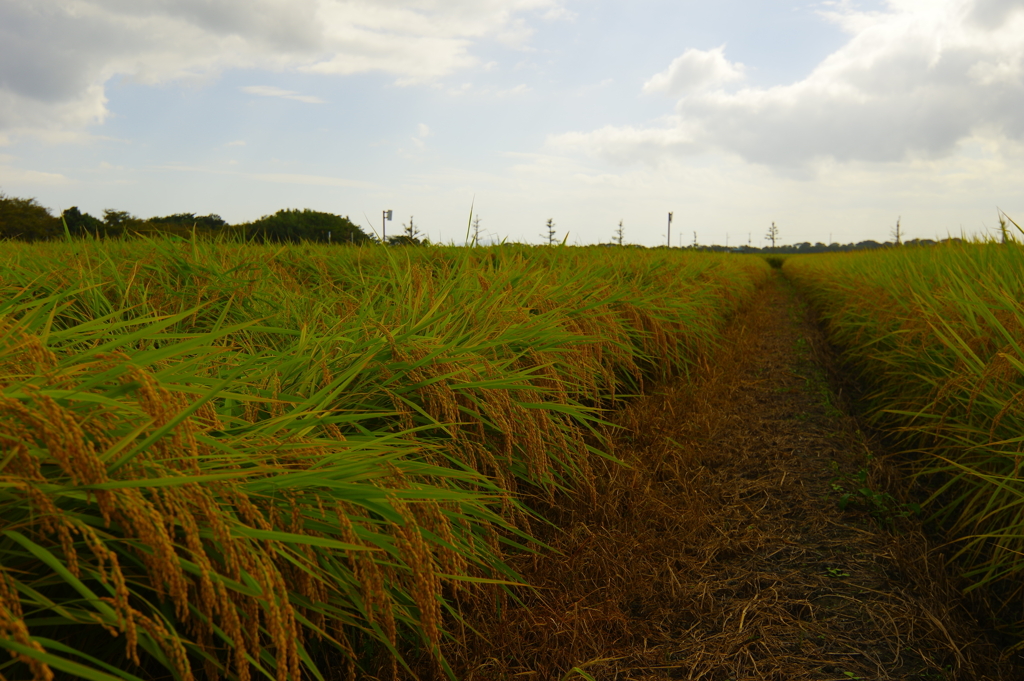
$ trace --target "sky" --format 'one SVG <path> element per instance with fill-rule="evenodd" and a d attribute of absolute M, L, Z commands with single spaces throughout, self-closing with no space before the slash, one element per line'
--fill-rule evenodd
<path fill-rule="evenodd" d="M 762 245 L 773 221 L 783 243 L 886 241 L 899 218 L 905 239 L 993 233 L 1000 209 L 1024 226 L 1024 0 L 261 0 L 0 0 L 0 193 L 34 198 L 55 212 L 73 205 L 98 217 L 108 207 L 146 217 L 176 213 L 217 214 L 236 224 L 287 208 L 308 208 L 347 216 L 369 233 L 382 227 L 382 210 L 394 210 L 391 233 L 410 221 L 433 241 L 463 243 L 472 209 L 484 239 L 539 243 L 548 218 L 569 245 L 609 242 L 621 222 L 626 243 L 665 244 L 668 212 L 673 212 L 671 244 Z"/>

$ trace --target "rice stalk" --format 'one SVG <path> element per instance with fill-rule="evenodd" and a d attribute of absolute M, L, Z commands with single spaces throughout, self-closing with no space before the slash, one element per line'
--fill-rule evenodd
<path fill-rule="evenodd" d="M 828 323 L 830 335 L 856 370 L 868 393 L 864 402 L 871 422 L 896 434 L 902 447 L 920 463 L 912 472 L 929 486 L 926 504 L 932 519 L 949 533 L 972 589 L 986 588 L 1011 609 L 1018 606 L 1024 591 L 1024 522 L 1020 506 L 1024 488 L 1020 469 L 1024 438 L 1024 286 L 1019 275 L 1024 267 L 1024 248 L 1012 241 L 1000 244 L 989 242 L 955 243 L 929 248 L 906 248 L 877 253 L 789 259 L 783 268 L 811 297 Z"/>
<path fill-rule="evenodd" d="M 440 640 L 458 626 L 458 593 L 471 600 L 518 578 L 503 563 L 503 552 L 531 550 L 529 496 L 561 490 L 593 496 L 591 459 L 605 456 L 603 410 L 669 374 L 682 373 L 713 349 L 721 323 L 768 272 L 761 260 L 717 256 L 512 248 L 387 250 L 298 246 L 285 248 L 159 239 L 120 242 L 16 245 L 0 256 L 0 549 L 4 580 L 0 626 L 17 675 L 45 679 L 52 670 L 127 678 L 167 669 L 175 678 L 320 678 L 323 660 L 344 660 L 349 669 L 397 673 L 408 650 L 437 656 Z"/>

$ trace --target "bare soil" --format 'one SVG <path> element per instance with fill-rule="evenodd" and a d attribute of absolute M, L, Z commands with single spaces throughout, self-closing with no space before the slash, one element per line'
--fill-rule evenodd
<path fill-rule="evenodd" d="M 541 539 L 559 551 L 514 557 L 513 564 L 536 589 L 496 609 L 494 599 L 467 606 L 467 624 L 476 629 L 444 652 L 459 679 L 630 679 L 775 680 L 922 679 L 1024 680 L 1020 656 L 1008 655 L 977 622 L 940 547 L 927 537 L 915 516 L 903 517 L 901 480 L 885 452 L 864 435 L 828 380 L 829 353 L 817 326 L 787 282 L 778 275 L 733 322 L 714 363 L 632 402 L 612 419 L 619 425 L 613 452 L 630 466 L 603 465 L 597 474 L 598 501 L 565 497 L 552 504 L 537 499 L 535 506 L 553 525 L 536 528 Z"/>

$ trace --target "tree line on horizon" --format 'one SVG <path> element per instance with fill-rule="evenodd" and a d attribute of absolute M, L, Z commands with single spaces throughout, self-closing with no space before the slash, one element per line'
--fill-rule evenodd
<path fill-rule="evenodd" d="M 141 219 L 126 211 L 105 208 L 101 219 L 72 206 L 56 216 L 34 199 L 10 197 L 0 192 L 0 238 L 22 241 L 43 241 L 74 237 L 115 238 L 136 235 L 170 234 L 185 237 L 193 235 L 243 239 L 248 241 L 274 242 L 364 243 L 373 240 L 347 217 L 308 209 L 284 209 L 251 222 L 230 224 L 217 214 L 201 215 L 182 213 Z"/>
<path fill-rule="evenodd" d="M 703 245 L 683 247 L 697 250 L 723 252 L 783 254 L 781 255 L 854 251 L 890 248 L 900 246 L 925 246 L 934 245 L 940 242 L 930 239 L 914 239 L 900 242 L 890 241 L 880 242 L 869 240 L 844 244 L 836 243 L 831 244 L 803 242 L 787 245 L 758 247 L 749 245 L 743 245 L 738 247 L 715 245 Z M 942 241 L 961 241 L 958 237 Z"/>
<path fill-rule="evenodd" d="M 261 242 L 286 243 L 308 242 L 365 244 L 377 241 L 376 237 L 369 235 L 347 217 L 308 209 L 283 209 L 250 222 L 231 224 L 215 214 L 180 213 L 143 219 L 123 210 L 104 209 L 102 219 L 83 212 L 75 205 L 56 216 L 34 199 L 11 197 L 0 192 L 0 239 L 24 241 L 41 241 L 75 237 L 114 238 L 137 235 L 171 234 L 183 237 L 202 236 Z M 720 252 L 790 254 L 862 250 L 900 246 L 924 246 L 938 243 L 930 239 L 902 240 L 898 221 L 893 241 L 878 242 L 871 240 L 845 244 L 831 244 L 803 242 L 789 245 L 774 245 L 761 248 L 749 245 L 735 247 L 694 244 L 677 248 Z M 411 218 L 399 234 L 386 237 L 389 245 L 429 245 L 430 241 L 418 229 Z M 648 248 L 644 246 L 624 243 L 624 229 L 621 221 L 610 243 L 597 244 L 606 247 Z M 548 220 L 543 238 L 548 246 L 557 243 L 553 220 Z M 780 234 L 773 222 L 768 238 L 775 242 Z M 479 234 L 479 219 L 475 227 Z M 653 248 L 670 248 L 664 245 Z"/>

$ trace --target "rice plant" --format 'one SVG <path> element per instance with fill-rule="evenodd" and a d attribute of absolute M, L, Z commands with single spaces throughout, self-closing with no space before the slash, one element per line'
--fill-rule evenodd
<path fill-rule="evenodd" d="M 1024 441 L 1024 285 L 1024 247 L 1009 240 L 1005 242 L 950 243 L 936 247 L 902 248 L 878 252 L 789 258 L 783 270 L 808 293 L 827 321 L 829 332 L 868 389 L 865 404 L 872 422 L 897 434 L 903 447 L 921 462 L 915 474 L 930 481 L 929 507 L 932 519 L 948 530 L 973 588 L 997 586 L 1005 601 L 1018 604 L 1024 585 L 1024 483 L 1020 468 Z"/>
<path fill-rule="evenodd" d="M 5 245 L 0 262 L 0 643 L 13 655 L 0 674 L 49 680 L 56 673 L 89 678 L 322 678 L 321 664 L 344 662 L 350 674 L 384 660 L 394 675 L 408 651 L 424 651 L 445 668 L 438 645 L 458 621 L 458 598 L 518 581 L 502 560 L 507 551 L 532 550 L 530 494 L 591 493 L 591 458 L 605 455 L 602 410 L 708 355 L 720 327 L 769 270 L 756 258 L 578 249 L 384 249 L 317 246 L 276 247 L 163 239 Z"/>

